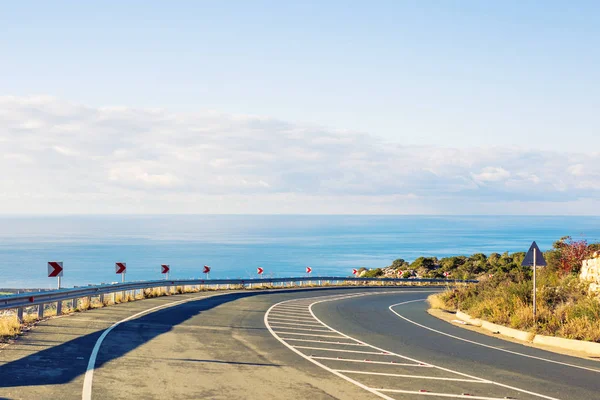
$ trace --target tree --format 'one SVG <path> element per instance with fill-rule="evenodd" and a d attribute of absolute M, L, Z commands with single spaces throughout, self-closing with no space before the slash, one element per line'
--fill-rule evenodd
<path fill-rule="evenodd" d="M 553 244 L 553 251 L 549 258 L 556 268 L 560 270 L 565 274 L 576 273 L 580 271 L 583 261 L 591 256 L 592 250 L 586 240 L 574 240 L 569 236 L 565 236 Z"/>

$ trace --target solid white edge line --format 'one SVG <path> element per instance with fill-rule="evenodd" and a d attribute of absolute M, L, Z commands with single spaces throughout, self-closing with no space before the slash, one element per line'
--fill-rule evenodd
<path fill-rule="evenodd" d="M 473 379 L 450 378 L 444 377 L 423 376 L 402 374 L 386 373 L 366 371 L 346 370 L 339 370 L 339 369 L 335 371 L 342 373 L 362 374 L 366 375 L 387 376 L 393 377 L 412 378 L 416 379 L 435 380 L 452 381 L 472 383 L 490 384 L 490 381 L 484 381 Z"/>
<path fill-rule="evenodd" d="M 167 308 L 190 301 L 205 299 L 213 296 L 204 296 L 202 297 L 198 297 L 186 299 L 161 305 L 139 312 L 115 323 L 105 330 L 97 340 L 92 350 L 85 373 L 82 394 L 82 400 L 91 400 L 92 394 L 93 377 L 95 368 L 96 359 L 102 343 L 108 334 L 116 327 L 121 324 L 137 317 L 160 309 Z"/>
<path fill-rule="evenodd" d="M 392 308 L 400 305 L 407 304 L 406 302 L 402 303 L 399 303 L 389 306 L 390 311 L 402 319 L 415 325 L 420 327 L 434 332 L 443 335 L 459 340 L 469 343 L 488 348 L 524 357 L 552 363 L 566 366 L 590 371 L 600 373 L 600 370 L 563 362 L 553 360 L 535 356 L 525 354 L 514 351 L 504 349 L 463 338 L 437 330 L 418 323 L 407 318 L 397 312 Z M 423 301 L 426 299 L 418 300 L 419 301 Z"/>

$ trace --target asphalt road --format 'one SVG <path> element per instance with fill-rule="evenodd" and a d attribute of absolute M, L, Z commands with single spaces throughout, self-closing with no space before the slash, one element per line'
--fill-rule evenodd
<path fill-rule="evenodd" d="M 462 330 L 428 315 L 422 300 L 393 307 L 398 314 L 426 327 L 419 326 L 396 315 L 388 307 L 394 304 L 423 299 L 429 294 L 422 289 L 354 288 L 280 291 L 251 291 L 222 294 L 210 297 L 205 294 L 171 296 L 124 304 L 46 321 L 14 344 L 0 350 L 0 399 L 120 399 L 124 398 L 243 399 L 437 399 L 457 398 L 488 399 L 600 399 L 600 363 L 554 354 Z M 491 346 L 485 347 L 446 336 L 424 328 L 431 328 Z M 498 349 L 507 349 L 521 354 L 508 353 Z M 93 356 L 92 369 L 88 367 Z"/>

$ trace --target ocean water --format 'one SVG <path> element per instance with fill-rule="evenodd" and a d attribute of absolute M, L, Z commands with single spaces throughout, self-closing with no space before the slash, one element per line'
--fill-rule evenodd
<path fill-rule="evenodd" d="M 348 276 L 353 268 L 364 266 L 370 268 L 388 266 L 396 257 L 411 261 L 420 256 L 468 255 L 474 253 L 526 251 L 533 240 L 544 250 L 560 237 L 568 235 L 594 242 L 600 241 L 600 217 L 421 216 L 250 216 L 228 215 L 166 216 L 79 216 L 57 217 L 0 217 L 0 288 L 55 288 L 56 278 L 47 278 L 47 261 L 64 261 L 63 287 L 120 281 L 114 270 L 114 263 L 120 260 L 127 263 L 126 281 L 161 279 L 160 264 L 171 264 L 171 278 L 202 277 L 202 267 L 206 264 L 212 267 L 211 278 L 256 277 L 256 267 L 263 266 L 268 277 L 303 276 L 306 266 L 313 267 L 313 276 L 335 275 Z"/>

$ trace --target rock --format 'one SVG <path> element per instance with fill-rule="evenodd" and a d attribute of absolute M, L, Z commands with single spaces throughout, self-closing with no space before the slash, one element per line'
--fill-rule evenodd
<path fill-rule="evenodd" d="M 589 291 L 591 293 L 600 293 L 600 258 L 596 255 L 600 252 L 596 252 L 593 254 L 594 258 L 588 259 L 583 261 L 582 266 L 579 277 L 581 281 L 590 282 Z"/>

